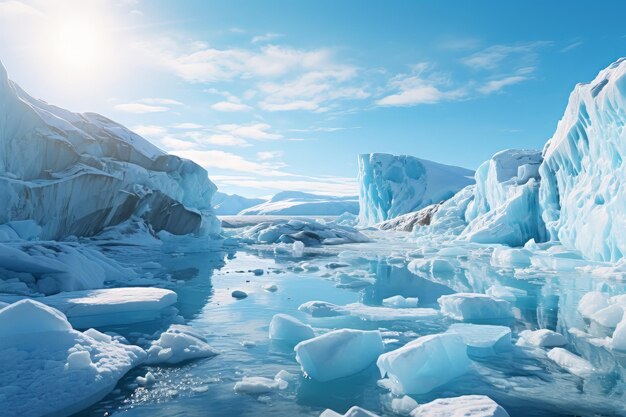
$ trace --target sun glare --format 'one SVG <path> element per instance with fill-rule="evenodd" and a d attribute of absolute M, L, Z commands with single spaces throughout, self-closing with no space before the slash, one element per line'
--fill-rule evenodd
<path fill-rule="evenodd" d="M 69 70 L 89 70 L 97 64 L 99 53 L 103 47 L 103 35 L 99 29 L 98 25 L 91 21 L 87 21 L 76 18 L 71 18 L 57 23 L 54 28 L 51 39 L 52 43 L 51 51 L 55 56 L 57 61 Z"/>

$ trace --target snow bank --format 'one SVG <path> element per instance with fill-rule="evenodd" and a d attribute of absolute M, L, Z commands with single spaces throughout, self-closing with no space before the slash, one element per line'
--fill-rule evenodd
<path fill-rule="evenodd" d="M 447 333 L 423 336 L 393 351 L 381 355 L 376 362 L 382 377 L 388 376 L 392 391 L 396 394 L 424 394 L 465 373 L 469 368 L 471 363 L 467 355 L 466 346 L 461 336 Z"/>
<path fill-rule="evenodd" d="M 523 246 L 530 238 L 538 242 L 545 240 L 545 232 L 539 208 L 538 200 L 539 180 L 538 169 L 542 161 L 541 152 L 532 150 L 516 150 L 510 149 L 496 153 L 492 158 L 481 165 L 476 172 L 476 183 L 473 200 L 469 203 L 465 214 L 466 220 L 469 223 L 461 235 L 462 239 L 479 243 L 499 243 L 511 246 Z"/>
<path fill-rule="evenodd" d="M 343 197 L 335 196 L 319 195 L 295 191 L 285 191 L 274 195 L 268 202 L 262 202 L 241 211 L 239 215 L 302 215 L 309 216 L 313 215 L 328 216 L 338 216 L 345 213 L 358 214 L 359 210 L 358 198 L 355 196 Z"/>
<path fill-rule="evenodd" d="M 442 313 L 456 320 L 465 321 L 479 321 L 509 319 L 513 317 L 511 306 L 507 301 L 494 298 L 486 294 L 468 293 L 457 293 L 441 296 L 438 300 Z"/>
<path fill-rule="evenodd" d="M 473 183 L 473 172 L 463 168 L 445 165 L 405 155 L 398 156 L 377 153 L 373 154 L 362 154 L 358 156 L 359 208 L 360 223 L 364 225 L 371 225 L 411 212 L 418 210 L 435 203 L 439 203 L 450 198 L 460 189 Z"/>
<path fill-rule="evenodd" d="M 578 84 L 570 96 L 566 110 L 553 136 L 545 146 L 544 161 L 539 170 L 542 179 L 539 194 L 539 201 L 549 236 L 552 240 L 558 240 L 566 247 L 578 250 L 588 259 L 613 262 L 622 258 L 626 252 L 626 242 L 623 231 L 626 220 L 626 165 L 622 162 L 626 156 L 626 131 L 622 128 L 626 121 L 626 61 L 622 58 L 605 69 L 590 83 Z"/>
<path fill-rule="evenodd" d="M 167 331 L 162 333 L 157 341 L 153 341 L 149 349 L 147 350 L 148 356 L 146 363 L 151 364 L 174 364 L 194 359 L 214 356 L 219 353 L 209 345 L 204 337 L 189 326 L 175 324 L 170 326 Z"/>
<path fill-rule="evenodd" d="M 48 104 L 30 96 L 7 78 L 6 72 L 0 63 L 0 186 L 0 224 L 18 220 L 33 220 L 41 226 L 40 239 L 56 239 L 70 235 L 81 236 L 94 235 L 106 227 L 120 223 L 134 216 L 142 217 L 156 231 L 165 230 L 175 234 L 195 233 L 205 235 L 218 233 L 220 228 L 211 206 L 211 198 L 216 188 L 209 180 L 206 171 L 193 162 L 166 154 L 141 137 L 122 126 L 102 116 L 92 113 L 77 114 Z"/>
<path fill-rule="evenodd" d="M 370 241 L 367 237 L 352 227 L 339 225 L 334 223 L 328 223 L 324 224 L 312 219 L 296 219 L 286 220 L 280 219 L 272 222 L 264 222 L 242 232 L 241 237 L 261 243 L 288 243 L 301 242 L 306 246 L 334 245 L 348 243 L 360 243 Z"/>
<path fill-rule="evenodd" d="M 293 317 L 286 314 L 275 314 L 272 319 L 269 326 L 269 337 L 270 339 L 284 342 L 288 344 L 295 345 L 301 342 L 301 341 L 313 338 L 315 335 L 311 326 L 305 324 Z"/>
<path fill-rule="evenodd" d="M 42 416 L 46 415 L 67 416 L 75 413 L 100 400 L 111 391 L 122 376 L 145 359 L 145 352 L 138 347 L 121 344 L 110 337 L 92 329 L 84 333 L 73 330 L 61 312 L 32 300 L 21 300 L 0 310 L 0 397 L 3 414 L 14 416 Z"/>
<path fill-rule="evenodd" d="M 378 356 L 382 353 L 384 348 L 382 338 L 378 331 L 366 331 L 347 329 L 339 329 L 302 342 L 295 346 L 296 359 L 301 366 L 303 372 L 308 376 L 316 380 L 323 382 L 345 377 L 362 371 L 375 361 Z"/>
<path fill-rule="evenodd" d="M 65 292 L 50 296 L 41 298 L 40 301 L 64 313 L 75 328 L 84 328 L 136 323 L 154 320 L 160 318 L 163 310 L 177 302 L 177 295 L 173 291 L 159 288 L 141 287 L 118 288 Z"/>
<path fill-rule="evenodd" d="M 489 397 L 480 395 L 469 395 L 459 397 L 439 399 L 433 401 L 429 403 L 418 406 L 411 414 L 412 417 L 509 417 L 509 414 L 500 406 Z"/>

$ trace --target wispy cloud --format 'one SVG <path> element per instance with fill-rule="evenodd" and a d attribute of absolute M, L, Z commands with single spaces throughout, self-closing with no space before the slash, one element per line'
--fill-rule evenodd
<path fill-rule="evenodd" d="M 283 36 L 282 34 L 272 33 L 266 33 L 266 34 L 254 36 L 251 41 L 253 43 L 261 43 L 270 41 L 279 38 Z"/>
<path fill-rule="evenodd" d="M 522 76 L 511 76 L 503 78 L 489 81 L 484 85 L 478 88 L 478 91 L 484 94 L 489 94 L 497 92 L 503 89 L 504 87 L 520 83 L 529 79 L 528 77 Z"/>
<path fill-rule="evenodd" d="M 170 110 L 170 107 L 150 105 L 141 103 L 122 103 L 114 106 L 115 109 L 123 112 L 139 114 L 148 113 L 165 112 Z"/>
<path fill-rule="evenodd" d="M 283 155 L 283 151 L 263 151 L 261 152 L 257 152 L 256 156 L 258 157 L 256 158 L 263 161 L 268 160 L 275 159 L 282 156 Z"/>
<path fill-rule="evenodd" d="M 571 43 L 559 50 L 559 52 L 564 53 L 570 52 L 571 51 L 583 45 L 583 42 L 581 41 L 573 41 Z"/>
<path fill-rule="evenodd" d="M 227 101 L 219 101 L 210 106 L 214 110 L 222 112 L 243 112 L 252 110 L 252 107 L 245 104 L 235 102 Z"/>
<path fill-rule="evenodd" d="M 236 137 L 261 141 L 276 140 L 283 138 L 283 135 L 271 131 L 271 126 L 266 123 L 252 123 L 250 124 L 223 124 L 215 126 L 215 129 L 229 134 Z"/>
<path fill-rule="evenodd" d="M 260 176 L 284 177 L 292 175 L 279 170 L 285 166 L 283 163 L 261 163 L 248 160 L 241 156 L 233 153 L 217 150 L 182 150 L 173 152 L 175 155 L 192 160 L 208 170 L 217 169 L 246 173 L 253 173 Z"/>
<path fill-rule="evenodd" d="M 356 196 L 358 193 L 358 186 L 355 178 L 349 177 L 308 177 L 304 176 L 300 177 L 285 179 L 287 178 L 259 179 L 253 176 L 237 175 L 214 175 L 210 178 L 220 186 L 223 185 L 249 188 L 257 190 L 266 190 L 273 192 L 284 190 L 288 190 L 309 192 L 323 195 L 342 196 Z"/>
<path fill-rule="evenodd" d="M 521 43 L 513 45 L 493 45 L 466 57 L 461 60 L 462 63 L 471 68 L 477 70 L 494 70 L 499 69 L 504 66 L 530 66 L 534 65 L 538 57 L 538 51 L 543 48 L 552 45 L 552 42 L 544 41 L 536 41 L 538 42 Z"/>

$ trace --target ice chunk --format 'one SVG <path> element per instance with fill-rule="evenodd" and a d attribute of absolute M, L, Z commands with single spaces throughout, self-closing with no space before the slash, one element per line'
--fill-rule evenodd
<path fill-rule="evenodd" d="M 122 376 L 145 360 L 146 354 L 141 348 L 122 344 L 95 330 L 83 333 L 73 330 L 61 312 L 36 301 L 25 299 L 12 304 L 0 310 L 0 386 L 0 399 L 3 415 L 11 416 L 72 415 L 100 400 L 112 390 Z"/>
<path fill-rule="evenodd" d="M 357 406 L 353 406 L 344 414 L 340 414 L 332 410 L 328 409 L 321 413 L 319 417 L 379 417 L 378 415 L 371 412 L 362 408 Z"/>
<path fill-rule="evenodd" d="M 269 339 L 282 341 L 292 345 L 296 345 L 302 341 L 312 338 L 315 336 L 312 328 L 293 317 L 286 314 L 275 314 L 272 319 L 269 326 Z"/>
<path fill-rule="evenodd" d="M 278 290 L 278 286 L 276 284 L 272 283 L 262 286 L 265 291 L 271 292 L 275 292 Z"/>
<path fill-rule="evenodd" d="M 605 327 L 610 328 L 615 328 L 620 322 L 624 316 L 624 306 L 617 304 L 613 304 L 604 308 L 593 313 L 590 318 L 595 322 Z"/>
<path fill-rule="evenodd" d="M 400 308 L 413 308 L 417 307 L 418 303 L 418 297 L 410 297 L 406 298 L 400 295 L 396 295 L 388 298 L 383 299 L 382 302 L 383 306 L 389 307 Z"/>
<path fill-rule="evenodd" d="M 626 351 L 626 314 L 621 322 L 617 326 L 612 336 L 612 348 L 619 351 Z"/>
<path fill-rule="evenodd" d="M 515 267 L 528 267 L 531 263 L 530 259 L 531 257 L 531 252 L 526 249 L 503 247 L 495 247 L 491 257 L 491 265 L 498 267 L 514 268 Z"/>
<path fill-rule="evenodd" d="M 423 394 L 429 392 L 433 389 L 446 383 L 454 378 L 463 374 L 469 369 L 471 361 L 468 359 L 466 346 L 461 336 L 449 333 L 424 336 L 408 343 L 399 349 L 380 355 L 377 362 L 381 375 L 389 378 L 392 391 L 397 394 Z"/>
<path fill-rule="evenodd" d="M 153 364 L 174 364 L 189 360 L 214 356 L 219 353 L 209 345 L 204 337 L 189 326 L 179 325 L 174 324 L 161 334 L 158 340 L 153 341 L 149 349 L 147 350 L 148 356 L 146 363 Z"/>
<path fill-rule="evenodd" d="M 562 334 L 546 329 L 540 329 L 535 331 L 527 330 L 520 332 L 519 336 L 518 345 L 534 346 L 547 348 L 563 346 L 568 343 L 566 338 Z"/>
<path fill-rule="evenodd" d="M 396 414 L 406 416 L 410 415 L 411 411 L 413 411 L 418 405 L 417 401 L 410 397 L 406 395 L 402 396 L 404 397 L 398 398 L 393 398 L 391 402 L 391 410 Z"/>
<path fill-rule="evenodd" d="M 304 303 L 298 307 L 298 310 L 309 314 L 313 317 L 333 317 L 350 314 L 346 310 L 341 307 L 331 303 L 323 301 L 311 301 Z"/>
<path fill-rule="evenodd" d="M 292 245 L 292 252 L 294 257 L 302 257 L 304 253 L 305 244 L 301 241 L 294 241 Z"/>
<path fill-rule="evenodd" d="M 234 390 L 239 393 L 244 393 L 253 395 L 266 393 L 287 388 L 288 384 L 286 381 L 282 380 L 272 379 L 264 377 L 250 377 L 244 376 L 242 380 L 237 382 L 234 387 Z"/>
<path fill-rule="evenodd" d="M 396 308 L 369 306 L 359 303 L 352 303 L 342 307 L 342 309 L 352 316 L 358 317 L 364 320 L 373 321 L 393 321 L 398 320 L 421 321 L 428 321 L 438 317 L 441 315 L 439 311 L 431 308 Z"/>
<path fill-rule="evenodd" d="M 486 294 L 494 298 L 505 300 L 511 302 L 515 302 L 519 298 L 526 297 L 528 292 L 517 288 L 506 286 L 498 285 L 494 285 L 486 290 Z"/>
<path fill-rule="evenodd" d="M 608 294 L 603 293 L 594 291 L 585 294 L 580 300 L 578 306 L 578 311 L 583 317 L 587 318 L 591 318 L 593 314 L 609 306 L 609 298 Z"/>
<path fill-rule="evenodd" d="M 547 355 L 548 357 L 562 368 L 571 373 L 582 378 L 586 378 L 595 372 L 593 365 L 588 361 L 562 348 L 556 347 L 549 351 Z"/>
<path fill-rule="evenodd" d="M 348 243 L 357 243 L 368 242 L 369 240 L 366 236 L 352 227 L 339 225 L 334 223 L 327 223 L 323 224 L 312 219 L 301 218 L 288 220 L 282 219 L 277 219 L 260 223 L 242 232 L 240 236 L 245 239 L 251 240 L 260 243 L 283 243 L 292 244 L 295 242 L 300 242 L 293 246 L 296 256 L 301 256 L 300 251 L 302 248 L 301 244 L 307 247 L 325 245 L 334 245 Z"/>
<path fill-rule="evenodd" d="M 338 216 L 346 213 L 357 214 L 359 210 L 358 198 L 355 196 L 335 196 L 319 195 L 296 191 L 283 191 L 273 196 L 269 201 L 265 201 L 244 209 L 239 212 L 240 215 L 279 215 L 302 216 Z"/>
<path fill-rule="evenodd" d="M 439 399 L 433 401 L 429 403 L 418 406 L 411 414 L 412 417 L 509 417 L 509 414 L 500 406 L 489 397 L 480 395 L 469 395 L 459 397 Z"/>
<path fill-rule="evenodd" d="M 177 295 L 173 291 L 164 289 L 147 287 L 126 287 L 58 293 L 52 296 L 41 298 L 40 301 L 63 312 L 74 327 L 83 328 L 136 323 L 153 320 L 161 317 L 161 311 L 177 302 Z"/>
<path fill-rule="evenodd" d="M 461 189 L 473 183 L 473 172 L 463 168 L 445 165 L 405 155 L 396 156 L 387 154 L 378 154 L 361 154 L 358 158 L 359 206 L 359 215 L 360 223 L 364 225 L 372 225 L 425 207 L 448 199 Z"/>
<path fill-rule="evenodd" d="M 505 326 L 487 325 L 479 325 L 463 323 L 457 323 L 451 325 L 446 333 L 455 334 L 461 336 L 468 349 L 468 354 L 478 356 L 488 356 L 503 352 L 511 349 L 512 344 L 511 339 L 511 329 Z"/>
<path fill-rule="evenodd" d="M 382 352 L 384 347 L 381 335 L 378 331 L 366 331 L 347 329 L 339 329 L 302 342 L 295 346 L 296 358 L 305 374 L 314 379 L 322 382 L 348 376 L 362 371 L 375 361 Z"/>
<path fill-rule="evenodd" d="M 507 301 L 494 298 L 488 295 L 473 293 L 456 293 L 442 296 L 437 300 L 440 305 L 442 313 L 456 320 L 465 321 L 484 321 L 491 320 L 508 319 L 513 317 L 511 306 Z"/>
<path fill-rule="evenodd" d="M 152 385 L 156 382 L 156 378 L 151 372 L 147 372 L 144 377 L 140 376 L 136 377 L 136 382 L 141 386 L 148 386 Z"/>

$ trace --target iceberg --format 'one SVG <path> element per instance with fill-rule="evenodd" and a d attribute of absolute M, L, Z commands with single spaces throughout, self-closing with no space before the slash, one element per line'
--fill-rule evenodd
<path fill-rule="evenodd" d="M 250 394 L 254 395 L 266 393 L 287 388 L 288 384 L 286 381 L 278 379 L 272 379 L 264 377 L 247 377 L 245 376 L 235 384 L 234 389 L 236 392 Z"/>
<path fill-rule="evenodd" d="M 467 395 L 453 398 L 438 399 L 429 403 L 420 405 L 411 413 L 411 417 L 509 417 L 509 414 L 500 406 L 489 397 L 480 395 Z"/>
<path fill-rule="evenodd" d="M 313 338 L 315 335 L 311 326 L 305 324 L 293 317 L 286 314 L 275 314 L 270 322 L 269 331 L 269 337 L 270 339 L 284 342 L 288 344 L 295 345 L 301 342 L 301 341 Z"/>
<path fill-rule="evenodd" d="M 220 192 L 215 192 L 211 201 L 216 215 L 235 215 L 244 210 L 265 202 L 266 200 L 258 198 L 248 198 L 234 194 L 231 195 Z"/>
<path fill-rule="evenodd" d="M 0 310 L 0 396 L 2 413 L 8 416 L 69 416 L 95 403 L 107 395 L 130 369 L 141 364 L 147 358 L 142 348 L 123 344 L 93 329 L 82 333 L 73 329 L 62 313 L 36 301 L 26 299 L 14 303 Z"/>
<path fill-rule="evenodd" d="M 32 97 L 8 79 L 5 68 L 0 63 L 0 186 L 0 224 L 13 221 L 34 220 L 41 228 L 39 238 L 56 240 L 69 236 L 90 236 L 133 217 L 143 218 L 156 231 L 164 230 L 174 234 L 214 235 L 219 233 L 220 226 L 211 206 L 211 199 L 216 189 L 203 168 L 190 161 L 165 153 L 143 138 L 123 126 L 95 113 L 73 113 Z"/>
<path fill-rule="evenodd" d="M 532 346 L 546 348 L 559 347 L 567 344 L 567 339 L 562 334 L 546 329 L 540 329 L 535 331 L 527 330 L 520 332 L 517 344 L 523 346 Z"/>
<path fill-rule="evenodd" d="M 473 172 L 463 168 L 445 165 L 405 155 L 397 156 L 388 154 L 375 153 L 358 155 L 359 211 L 359 220 L 361 225 L 371 225 L 391 219 L 407 213 L 419 210 L 432 204 L 436 204 L 448 199 L 461 189 L 473 183 Z"/>
<path fill-rule="evenodd" d="M 347 213 L 358 215 L 359 209 L 358 197 L 354 196 L 343 197 L 337 196 L 319 195 L 296 191 L 283 191 L 275 195 L 269 200 L 239 211 L 239 215 L 272 215 L 337 216 Z"/>
<path fill-rule="evenodd" d="M 565 247 L 578 250 L 588 259 L 612 262 L 622 259 L 626 250 L 626 242 L 623 231 L 626 220 L 626 167 L 622 162 L 626 155 L 626 131 L 622 128 L 626 121 L 626 60 L 622 58 L 600 72 L 592 82 L 577 85 L 571 94 L 564 114 L 553 136 L 546 144 L 543 155 L 544 161 L 539 169 L 541 180 L 539 199 L 542 215 L 550 239 L 561 242 Z"/>
<path fill-rule="evenodd" d="M 463 321 L 477 321 L 482 322 L 492 320 L 510 319 L 514 317 L 511 306 L 507 301 L 495 298 L 485 294 L 471 293 L 457 293 L 441 296 L 438 300 L 442 313 L 456 320 Z"/>
<path fill-rule="evenodd" d="M 467 355 L 466 346 L 461 336 L 455 334 L 446 333 L 423 336 L 410 342 L 398 349 L 382 354 L 376 362 L 382 377 L 388 376 L 391 389 L 394 394 L 425 394 L 438 387 L 463 374 L 469 370 L 471 362 Z"/>
<path fill-rule="evenodd" d="M 147 364 L 175 364 L 194 359 L 210 357 L 217 355 L 218 351 L 211 347 L 203 336 L 189 326 L 173 324 L 164 332 L 160 336 L 158 340 L 153 341 L 147 352 L 148 356 L 146 360 Z"/>
<path fill-rule="evenodd" d="M 302 342 L 295 346 L 296 358 L 301 367 L 304 374 L 318 381 L 324 382 L 352 375 L 365 369 L 373 363 L 383 351 L 384 345 L 379 331 L 366 331 L 347 329 L 339 329 Z"/>
<path fill-rule="evenodd" d="M 261 223 L 248 229 L 241 233 L 241 237 L 254 242 L 263 243 L 281 243 L 294 244 L 294 252 L 298 252 L 295 242 L 300 242 L 305 246 L 335 245 L 349 243 L 358 243 L 369 242 L 369 238 L 354 228 L 347 226 L 338 225 L 333 223 L 322 223 L 312 219 L 304 219 L 293 219 L 289 220 L 281 219 Z"/>

